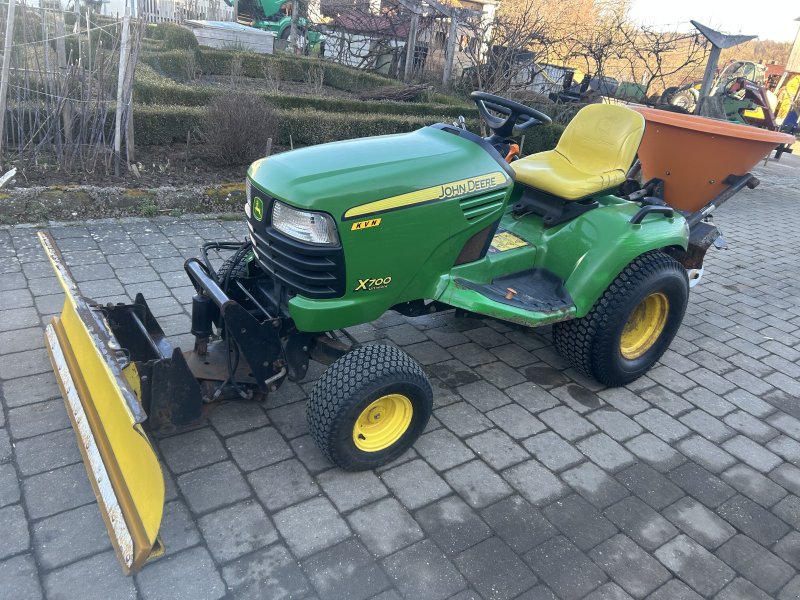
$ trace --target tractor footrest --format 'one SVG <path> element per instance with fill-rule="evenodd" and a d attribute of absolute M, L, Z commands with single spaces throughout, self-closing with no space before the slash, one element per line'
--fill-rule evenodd
<path fill-rule="evenodd" d="M 548 270 L 539 268 L 535 268 L 498 278 L 487 284 L 481 284 L 462 279 L 455 280 L 457 284 L 480 293 L 493 301 L 529 311 L 548 313 L 568 309 L 574 305 L 572 298 L 564 286 L 564 281 Z"/>

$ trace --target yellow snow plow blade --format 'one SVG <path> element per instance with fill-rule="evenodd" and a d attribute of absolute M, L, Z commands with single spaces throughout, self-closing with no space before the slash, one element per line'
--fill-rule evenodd
<path fill-rule="evenodd" d="M 138 382 L 135 366 L 122 351 L 103 314 L 82 297 L 51 236 L 45 232 L 39 232 L 39 237 L 66 295 L 63 311 L 46 328 L 47 347 L 90 479 L 115 550 L 126 574 L 137 571 L 147 560 L 162 555 L 163 547 L 158 537 L 164 502 L 164 480 L 155 451 L 141 425 L 147 416 L 135 392 Z"/>

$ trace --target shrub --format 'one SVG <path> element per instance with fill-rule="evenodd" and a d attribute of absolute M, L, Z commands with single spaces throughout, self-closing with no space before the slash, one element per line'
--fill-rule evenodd
<path fill-rule="evenodd" d="M 164 27 L 163 37 L 164 43 L 164 48 L 168 50 L 195 50 L 200 47 L 198 42 L 192 31 L 181 26 L 165 23 L 157 25 L 157 28 Z"/>
<path fill-rule="evenodd" d="M 268 138 L 276 138 L 278 127 L 278 117 L 271 105 L 264 99 L 250 94 L 238 93 L 230 93 L 213 99 L 205 112 L 202 135 L 207 155 L 212 162 L 219 165 L 235 165 L 248 163 L 263 155 Z"/>

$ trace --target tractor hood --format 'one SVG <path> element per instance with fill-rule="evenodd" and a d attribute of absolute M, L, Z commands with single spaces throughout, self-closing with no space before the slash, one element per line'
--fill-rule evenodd
<path fill-rule="evenodd" d="M 358 139 L 319 145 L 280 154 L 255 162 L 248 171 L 248 176 L 255 186 L 271 196 L 299 208 L 327 212 L 338 220 L 372 212 L 456 196 L 470 195 L 507 186 L 511 180 L 504 162 L 495 151 L 494 156 L 483 146 L 467 138 L 465 134 L 479 140 L 477 136 L 439 125 L 426 127 L 411 133 Z"/>

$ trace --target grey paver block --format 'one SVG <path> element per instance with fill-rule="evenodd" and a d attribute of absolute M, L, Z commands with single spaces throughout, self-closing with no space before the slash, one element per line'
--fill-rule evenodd
<path fill-rule="evenodd" d="M 223 460 L 228 457 L 219 439 L 210 428 L 206 427 L 201 429 L 163 439 L 159 445 L 164 459 L 173 472 L 182 473 Z"/>
<path fill-rule="evenodd" d="M 174 555 L 168 556 L 147 566 L 135 577 L 144 600 L 194 600 L 201 598 L 212 600 L 223 597 L 225 593 L 225 585 L 208 552 L 203 548 L 197 547 Z"/>
<path fill-rule="evenodd" d="M 431 539 L 448 555 L 457 554 L 490 536 L 492 532 L 476 512 L 457 496 L 451 496 L 418 510 L 414 517 L 430 539 Z M 503 501 L 486 510 L 490 510 L 507 501 Z"/>
<path fill-rule="evenodd" d="M 584 454 L 601 467 L 606 470 L 615 471 L 625 467 L 635 462 L 635 457 L 617 442 L 607 435 L 603 433 L 599 433 L 579 441 L 576 445 Z"/>
<path fill-rule="evenodd" d="M 797 440 L 800 440 L 800 420 L 783 412 L 778 411 L 767 419 L 767 422 L 787 435 Z"/>
<path fill-rule="evenodd" d="M 485 412 L 489 411 L 509 403 L 510 399 L 505 394 L 490 383 L 484 380 L 480 380 L 458 387 L 457 392 L 468 402 L 480 411 Z"/>
<path fill-rule="evenodd" d="M 454 561 L 475 589 L 480 593 L 482 598 L 497 600 L 504 600 L 515 598 L 522 592 L 530 588 L 537 582 L 537 578 L 525 564 L 503 541 L 496 537 L 491 537 L 460 554 Z"/>
<path fill-rule="evenodd" d="M 233 463 L 229 461 L 224 461 L 183 474 L 178 477 L 177 482 L 191 510 L 195 513 L 203 513 L 233 502 L 244 499 L 250 495 L 250 491 L 243 477 Z"/>
<path fill-rule="evenodd" d="M 436 410 L 434 414 L 446 427 L 460 437 L 465 437 L 483 431 L 492 427 L 492 422 L 472 406 L 465 402 L 458 402 Z"/>
<path fill-rule="evenodd" d="M 777 556 L 745 535 L 737 535 L 717 550 L 717 556 L 754 584 L 773 595 L 779 590 L 796 574 L 793 568 Z"/>
<path fill-rule="evenodd" d="M 777 456 L 759 444 L 747 437 L 739 435 L 723 443 L 722 447 L 727 451 L 755 469 L 765 473 L 770 471 L 782 463 L 781 458 Z"/>
<path fill-rule="evenodd" d="M 696 409 L 680 417 L 680 421 L 705 438 L 713 442 L 719 443 L 731 437 L 735 434 L 734 430 L 726 425 L 720 420 L 699 409 Z"/>
<path fill-rule="evenodd" d="M 736 530 L 725 521 L 697 501 L 688 497 L 684 497 L 668 507 L 663 512 L 664 516 L 695 540 L 707 548 L 714 549 L 735 535 Z"/>
<path fill-rule="evenodd" d="M 645 433 L 625 443 L 625 447 L 634 454 L 655 468 L 661 471 L 668 471 L 674 468 L 683 462 L 685 458 L 662 440 L 650 433 Z"/>
<path fill-rule="evenodd" d="M 702 600 L 702 597 L 695 592 L 685 584 L 677 579 L 672 579 L 665 584 L 649 596 L 647 600 Z"/>
<path fill-rule="evenodd" d="M 520 372 L 508 365 L 502 362 L 494 362 L 475 366 L 475 371 L 487 382 L 493 386 L 502 389 L 525 382 L 527 380 Z M 498 401 L 507 401 L 507 396 L 498 396 Z M 487 393 L 492 391 L 487 389 Z"/>
<path fill-rule="evenodd" d="M 556 529 L 543 515 L 541 511 L 519 496 L 512 496 L 485 509 L 482 513 L 483 517 L 495 533 L 501 537 L 514 551 L 520 554 L 527 552 L 558 533 Z"/>
<path fill-rule="evenodd" d="M 199 521 L 199 526 L 214 558 L 220 563 L 224 563 L 252 551 L 270 544 L 278 539 L 277 532 L 262 508 L 252 500 L 229 506 L 204 516 Z"/>
<path fill-rule="evenodd" d="M 0 333 L 0 356 L 44 347 L 44 337 L 42 333 L 42 329 L 38 327 L 32 327 L 32 328 L 20 330 L 11 330 Z M 62 298 L 61 303 L 64 303 Z"/>
<path fill-rule="evenodd" d="M 443 471 L 473 459 L 475 455 L 458 437 L 448 430 L 443 428 L 423 434 L 414 444 L 414 449 L 433 466 L 435 470 Z"/>
<path fill-rule="evenodd" d="M 610 582 L 599 587 L 584 598 L 584 600 L 631 600 L 632 597 L 619 586 L 616 583 Z"/>
<path fill-rule="evenodd" d="M 735 490 L 729 485 L 705 469 L 693 462 L 687 462 L 670 473 L 668 477 L 690 495 L 705 505 L 713 509 L 736 494 Z"/>
<path fill-rule="evenodd" d="M 348 518 L 350 525 L 370 551 L 377 556 L 386 556 L 423 538 L 423 532 L 408 512 L 393 498 L 388 498 L 361 508 L 353 512 Z"/>
<path fill-rule="evenodd" d="M 27 521 L 23 509 L 19 504 L 14 504 L 0 509 L 0 559 L 19 553 L 29 548 L 30 544 L 30 538 Z"/>
<path fill-rule="evenodd" d="M 48 598 L 59 598 L 81 600 L 133 599 L 137 597 L 132 578 L 124 576 L 114 553 L 109 551 L 79 561 L 57 570 L 52 571 L 44 577 L 44 586 Z"/>
<path fill-rule="evenodd" d="M 800 575 L 792 579 L 779 594 L 778 600 L 796 600 L 800 595 Z"/>
<path fill-rule="evenodd" d="M 82 463 L 79 463 L 29 477 L 23 481 L 23 493 L 30 518 L 35 519 L 48 516 L 62 511 L 95 501 L 95 496 Z"/>
<path fill-rule="evenodd" d="M 654 508 L 659 510 L 672 503 L 683 495 L 682 491 L 663 475 L 645 464 L 638 463 L 615 475 L 617 479 L 636 495 Z"/>
<path fill-rule="evenodd" d="M 662 563 L 696 591 L 702 595 L 709 596 L 717 592 L 734 579 L 735 575 L 734 571 L 692 539 L 684 535 L 680 535 L 656 550 L 655 555 Z"/>
<path fill-rule="evenodd" d="M 476 460 L 469 463 L 456 467 L 445 473 L 446 480 L 468 504 L 475 508 L 483 508 L 511 494 L 513 490 L 504 480 L 482 461 Z"/>
<path fill-rule="evenodd" d="M 673 443 L 689 434 L 689 429 L 679 421 L 668 415 L 662 411 L 654 408 L 643 412 L 634 417 L 636 421 L 646 429 L 668 443 Z"/>
<path fill-rule="evenodd" d="M 732 582 L 715 597 L 715 600 L 770 600 L 770 596 L 747 580 L 742 578 L 737 578 Z"/>
<path fill-rule="evenodd" d="M 2 583 L 2 593 L 4 598 L 13 599 L 39 600 L 43 597 L 36 566 L 32 556 L 27 554 L 16 556 L 0 562 L 0 579 Z"/>
<path fill-rule="evenodd" d="M 290 444 L 298 458 L 311 473 L 318 473 L 328 469 L 332 466 L 329 460 L 319 449 L 309 434 L 293 439 Z"/>
<path fill-rule="evenodd" d="M 515 402 L 527 410 L 535 414 L 559 405 L 560 401 L 547 391 L 541 387 L 531 382 L 527 382 L 512 387 L 505 390 L 506 394 L 510 396 Z"/>
<path fill-rule="evenodd" d="M 175 553 L 199 543 L 200 535 L 198 528 L 187 507 L 182 501 L 177 500 L 165 503 L 161 527 L 159 533 L 168 552 Z"/>
<path fill-rule="evenodd" d="M 263 427 L 227 438 L 225 443 L 235 462 L 245 471 L 250 471 L 282 461 L 292 456 L 293 452 L 274 427 Z"/>
<path fill-rule="evenodd" d="M 604 514 L 626 534 L 638 544 L 651 552 L 679 534 L 677 528 L 646 504 L 639 499 L 633 496 L 626 498 L 606 509 Z"/>
<path fill-rule="evenodd" d="M 656 589 L 670 579 L 668 571 L 627 536 L 619 534 L 595 547 L 590 553 L 591 558 L 618 584 L 627 592 L 637 598 L 643 597 Z"/>
<path fill-rule="evenodd" d="M 542 506 L 563 495 L 568 488 L 552 473 L 535 460 L 530 460 L 503 471 L 503 476 L 522 496 L 535 505 Z"/>
<path fill-rule="evenodd" d="M 267 423 L 267 417 L 260 405 L 254 402 L 234 402 L 219 403 L 210 414 L 209 420 L 214 427 L 222 436 L 227 437 L 239 433 L 261 427 Z"/>
<path fill-rule="evenodd" d="M 8 411 L 9 427 L 13 438 L 19 439 L 50 432 L 70 427 L 70 422 L 63 402 L 60 398 L 23 406 Z"/>
<path fill-rule="evenodd" d="M 11 354 L 4 355 L 0 363 L 0 379 L 12 379 L 50 371 L 51 368 L 47 352 L 44 348 L 33 349 Z M 2 317 L 0 317 L 0 323 L 2 323 Z"/>
<path fill-rule="evenodd" d="M 742 532 L 759 542 L 766 545 L 774 543 L 788 532 L 789 528 L 785 523 L 751 500 L 741 495 L 737 495 L 726 502 L 717 509 L 717 513 Z"/>
<path fill-rule="evenodd" d="M 431 600 L 442 600 L 451 596 L 465 587 L 466 583 L 461 575 L 455 567 L 430 540 L 423 540 L 384 559 L 383 563 L 385 570 L 403 596 L 407 598 L 425 598 Z"/>
<path fill-rule="evenodd" d="M 233 597 L 245 600 L 264 600 L 268 598 L 304 598 L 312 592 L 311 586 L 297 562 L 282 545 L 275 545 L 241 557 L 227 564 L 222 570 L 224 579 Z"/>
<path fill-rule="evenodd" d="M 530 458 L 529 454 L 510 437 L 500 429 L 491 429 L 468 439 L 467 444 L 477 455 L 485 461 L 495 470 L 501 470 Z M 418 442 L 414 445 L 419 450 Z"/>
<path fill-rule="evenodd" d="M 16 443 L 16 452 L 17 464 L 23 476 L 31 475 L 82 461 L 80 452 L 77 446 L 75 434 L 70 428 L 21 440 Z"/>
<path fill-rule="evenodd" d="M 429 365 L 434 363 L 448 360 L 453 358 L 452 354 L 437 344 L 431 341 L 427 341 L 403 347 L 403 349 L 418 362 L 423 365 Z"/>
<path fill-rule="evenodd" d="M 579 495 L 573 494 L 552 503 L 543 510 L 544 515 L 552 523 L 581 550 L 586 551 L 616 534 L 617 530 L 612 523 L 601 514 L 595 508 Z"/>
<path fill-rule="evenodd" d="M 606 581 L 608 577 L 593 562 L 566 538 L 559 536 L 545 542 L 535 549 L 525 555 L 525 559 L 534 571 L 559 597 L 565 600 L 576 600 L 583 597 Z M 566 570 L 563 565 L 571 565 Z"/>
<path fill-rule="evenodd" d="M 0 507 L 6 506 L 18 502 L 20 498 L 20 490 L 16 472 L 12 463 L 0 464 Z"/>
<path fill-rule="evenodd" d="M 268 416 L 272 423 L 288 440 L 308 433 L 308 427 L 305 415 L 306 402 L 300 401 L 277 407 L 268 411 Z"/>
<path fill-rule="evenodd" d="M 638 423 L 621 412 L 616 410 L 597 410 L 588 415 L 587 419 L 593 423 L 602 431 L 617 441 L 624 441 L 636 436 L 642 432 L 642 428 Z"/>
<path fill-rule="evenodd" d="M 501 429 L 512 437 L 518 440 L 523 439 L 540 432 L 545 429 L 544 424 L 521 406 L 517 404 L 509 404 L 488 412 L 487 416 L 498 425 Z"/>
<path fill-rule="evenodd" d="M 789 495 L 782 500 L 772 508 L 772 512 L 796 529 L 800 529 L 800 498 L 793 495 Z"/>
<path fill-rule="evenodd" d="M 445 481 L 440 477 L 423 460 L 414 460 L 384 472 L 381 477 L 384 482 L 392 491 L 397 498 L 408 508 L 413 510 L 447 495 L 451 490 Z"/>
<path fill-rule="evenodd" d="M 377 593 L 390 587 L 391 583 L 381 567 L 365 548 L 355 540 L 347 540 L 304 561 L 303 566 L 321 598 L 346 598 L 354 600 L 364 600 L 375 597 Z"/>
<path fill-rule="evenodd" d="M 66 511 L 36 522 L 32 528 L 34 544 L 41 565 L 48 570 L 110 548 L 110 540 L 97 505 L 89 504 L 72 510 Z"/>
<path fill-rule="evenodd" d="M 585 460 L 584 456 L 571 444 L 566 441 L 557 434 L 551 431 L 547 431 L 530 438 L 523 443 L 526 449 L 530 451 L 534 457 L 548 468 L 555 471 L 560 471 L 574 466 Z"/>
<path fill-rule="evenodd" d="M 295 459 L 290 459 L 261 469 L 252 473 L 247 476 L 256 494 L 268 510 L 274 511 L 319 494 L 319 488 L 303 465 Z M 284 483 L 281 485 L 275 485 L 276 480 Z"/>
<path fill-rule="evenodd" d="M 800 532 L 796 531 L 791 531 L 774 545 L 773 549 L 776 554 L 796 569 L 800 568 Z"/>
<path fill-rule="evenodd" d="M 12 446 L 7 428 L 0 428 L 0 463 L 6 462 L 12 458 L 13 451 L 12 450 Z"/>
<path fill-rule="evenodd" d="M 753 469 L 743 464 L 736 464 L 722 474 L 722 479 L 742 493 L 763 506 L 768 507 L 772 506 L 784 497 L 787 492 L 783 488 Z"/>
<path fill-rule="evenodd" d="M 304 557 L 342 541 L 350 535 L 350 531 L 345 521 L 341 518 L 332 504 L 326 498 L 314 498 L 300 504 L 294 505 L 281 511 L 274 515 L 274 521 L 279 531 L 295 555 L 299 557 Z"/>
<path fill-rule="evenodd" d="M 574 441 L 591 433 L 596 431 L 596 427 L 572 409 L 564 406 L 559 406 L 541 413 L 540 412 L 539 418 L 560 435 L 570 441 Z"/>
<path fill-rule="evenodd" d="M 637 414 L 645 410 L 651 406 L 640 397 L 640 396 L 625 388 L 609 388 L 599 391 L 598 395 L 616 409 L 629 416 Z M 653 400 L 655 404 L 658 401 Z"/>
<path fill-rule="evenodd" d="M 346 512 L 379 499 L 387 495 L 388 491 L 379 478 L 372 471 L 346 472 L 339 469 L 332 469 L 319 475 L 316 480 L 340 512 Z"/>
<path fill-rule="evenodd" d="M 779 484 L 795 494 L 800 495 L 800 468 L 787 464 L 782 464 L 771 473 L 770 472 L 770 477 Z"/>
<path fill-rule="evenodd" d="M 736 463 L 736 459 L 727 452 L 723 450 L 715 444 L 699 436 L 693 436 L 678 443 L 678 449 L 688 457 L 708 470 L 714 473 L 720 473 L 731 466 Z"/>
<path fill-rule="evenodd" d="M 722 417 L 735 409 L 734 405 L 726 400 L 719 394 L 703 387 L 696 387 L 683 394 L 683 397 L 697 407 L 707 412 L 716 417 Z"/>
<path fill-rule="evenodd" d="M 764 443 L 776 436 L 778 432 L 773 428 L 768 425 L 762 420 L 755 417 L 744 411 L 736 411 L 725 416 L 723 420 L 727 424 L 749 438 L 757 442 Z"/>
<path fill-rule="evenodd" d="M 795 465 L 800 465 L 800 443 L 793 439 L 785 435 L 779 435 L 771 440 L 765 447 L 771 451 L 780 456 L 785 460 Z"/>
<path fill-rule="evenodd" d="M 592 463 L 588 462 L 562 473 L 562 477 L 571 487 L 597 507 L 603 508 L 615 502 L 628 495 L 628 490 L 604 471 Z"/>

